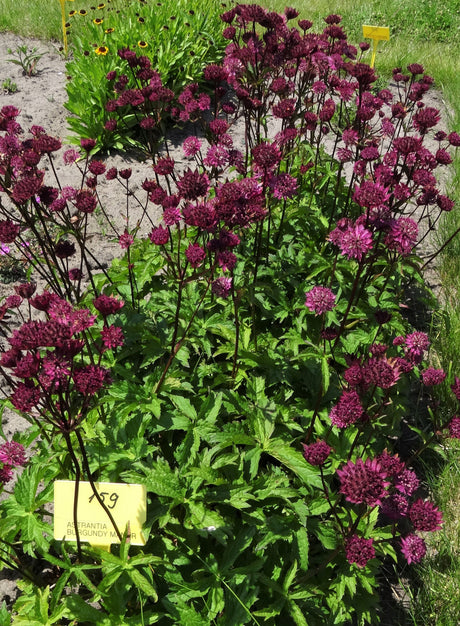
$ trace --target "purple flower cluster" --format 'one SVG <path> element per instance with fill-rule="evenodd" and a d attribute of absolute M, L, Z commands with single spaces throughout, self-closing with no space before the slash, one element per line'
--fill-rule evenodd
<path fill-rule="evenodd" d="M 84 335 L 86 330 L 94 325 L 96 318 L 88 309 L 76 309 L 67 301 L 48 291 L 29 298 L 30 306 L 46 313 L 46 319 L 25 321 L 19 329 L 14 330 L 9 340 L 10 348 L 0 354 L 0 368 L 13 388 L 11 402 L 18 411 L 25 413 L 35 412 L 50 415 L 61 424 L 64 419 L 67 410 L 69 419 L 75 408 L 73 404 L 66 407 L 65 398 L 69 398 L 72 391 L 82 396 L 82 403 L 87 404 L 89 398 L 110 381 L 108 370 L 97 364 L 85 365 L 80 357 L 85 346 Z M 105 316 L 117 311 L 124 303 L 108 296 L 100 296 L 93 301 Z M 113 327 L 105 327 L 102 337 L 104 349 L 121 345 L 122 338 L 121 332 Z M 54 400 L 55 393 L 60 400 Z"/>
<path fill-rule="evenodd" d="M 320 315 L 332 310 L 335 305 L 335 294 L 328 288 L 320 286 L 316 286 L 306 293 L 306 298 L 305 305 L 309 310 L 317 315 Z"/>
<path fill-rule="evenodd" d="M 367 539 L 360 537 L 357 535 L 353 535 L 347 539 L 345 546 L 345 553 L 347 560 L 350 564 L 355 564 L 359 567 L 362 568 L 366 566 L 369 560 L 375 558 L 375 549 L 373 545 L 373 538 Z"/>
<path fill-rule="evenodd" d="M 356 462 L 350 461 L 344 465 L 341 469 L 337 470 L 337 474 L 340 480 L 340 491 L 345 497 L 347 501 L 356 504 L 366 504 L 372 507 L 380 505 L 387 494 L 386 488 L 391 484 L 387 480 L 387 473 L 382 468 L 376 459 L 366 459 L 363 463 L 362 459 L 357 459 Z"/>
<path fill-rule="evenodd" d="M 0 445 L 0 486 L 10 481 L 13 477 L 13 469 L 16 467 L 21 467 L 25 465 L 26 460 L 24 447 L 20 443 L 13 441 L 6 441 Z"/>

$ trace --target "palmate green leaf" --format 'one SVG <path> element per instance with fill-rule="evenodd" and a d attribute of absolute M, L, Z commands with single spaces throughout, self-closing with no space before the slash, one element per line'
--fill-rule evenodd
<path fill-rule="evenodd" d="M 34 586 L 27 588 L 27 592 L 17 600 L 14 606 L 13 620 L 12 622 L 13 626 L 19 625 L 22 626 L 50 626 L 61 623 L 62 619 L 67 613 L 65 606 L 61 604 L 49 615 L 50 609 L 49 602 L 50 590 L 49 586 L 42 588 Z"/>
<path fill-rule="evenodd" d="M 181 479 L 177 473 L 173 472 L 167 462 L 160 459 L 154 463 L 152 469 L 148 472 L 143 481 L 146 486 L 148 491 L 155 493 L 156 495 L 169 497 L 175 501 L 181 501 L 185 498 L 186 490 Z"/>

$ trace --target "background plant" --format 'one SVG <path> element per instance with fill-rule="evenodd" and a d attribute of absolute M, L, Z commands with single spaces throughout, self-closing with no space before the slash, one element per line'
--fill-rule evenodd
<path fill-rule="evenodd" d="M 6 59 L 10 62 L 20 66 L 22 69 L 24 74 L 29 77 L 33 76 L 37 74 L 37 64 L 43 55 L 43 52 L 39 52 L 37 48 L 30 48 L 26 45 L 19 45 L 15 51 L 9 49 L 8 52 L 13 58 Z"/>
<path fill-rule="evenodd" d="M 445 372 L 427 369 L 422 360 L 430 341 L 424 333 L 412 330 L 398 309 L 407 281 L 417 276 L 418 223 L 451 207 L 448 197 L 433 191 L 433 171 L 448 161 L 459 136 L 438 134 L 436 158 L 423 146 L 425 138 L 436 131 L 438 112 L 414 105 L 431 86 L 420 65 L 412 64 L 407 75 L 395 71 L 398 102 L 387 92 L 369 91 L 376 77 L 368 67 L 353 61 L 337 17 L 330 17 L 322 37 L 310 35 L 304 22 L 297 38 L 287 32 L 283 20 L 256 7 L 225 15 L 233 45 L 221 69 L 213 65 L 205 72 L 216 84 L 215 120 L 200 119 L 207 96 L 192 86 L 181 91 L 174 116 L 202 122 L 208 141 L 191 136 L 183 146 L 191 166 L 181 171 L 170 158 L 153 153 L 154 179 L 145 181 L 146 203 L 163 206 L 163 223 L 153 226 L 149 239 L 136 241 L 135 227 L 118 238 L 128 253 L 105 275 L 93 276 L 92 288 L 121 295 L 128 302 L 117 318 L 127 341 L 114 356 L 104 351 L 114 382 L 81 424 L 91 472 L 101 478 L 144 481 L 150 493 L 152 535 L 146 550 L 134 548 L 129 568 L 126 543 L 113 558 L 86 549 L 83 565 L 70 561 L 62 546 L 38 546 L 37 532 L 17 538 L 8 521 L 40 506 L 35 500 L 36 478 L 69 474 L 69 458 L 60 445 L 54 451 L 62 465 L 50 467 L 48 447 L 34 457 L 29 474 L 10 501 L 9 517 L 2 520 L 5 539 L 14 545 L 20 538 L 32 553 L 54 564 L 59 581 L 52 593 L 27 585 L 16 609 L 27 619 L 35 618 L 38 599 L 43 621 L 50 615 L 94 621 L 136 619 L 140 610 L 148 620 L 247 623 L 276 623 L 280 619 L 301 623 L 346 623 L 354 610 L 362 623 L 373 620 L 376 559 L 401 551 L 400 536 L 437 528 L 441 518 L 435 507 L 419 497 L 418 479 L 409 466 L 418 452 L 415 447 L 399 459 L 393 446 L 407 408 L 407 383 L 421 377 L 425 387 L 443 383 Z M 28 213 L 53 222 L 47 199 L 63 196 L 59 189 L 44 191 L 38 170 L 24 171 L 16 167 L 31 145 L 26 141 L 5 157 L 9 176 L 3 232 L 22 233 Z M 450 422 L 451 436 L 457 436 L 450 414 L 434 411 L 429 422 L 409 423 L 423 448 L 429 446 Z M 247 154 L 237 152 L 230 140 L 234 113 L 245 123 Z M 52 139 L 37 132 L 32 146 L 42 159 L 54 151 Z M 91 215 L 97 184 L 89 176 L 80 212 Z M 62 589 L 70 581 L 79 581 L 87 590 L 83 600 L 74 594 L 60 602 Z M 84 164 L 93 177 L 103 175 L 103 166 L 86 157 L 94 145 L 83 143 Z M 223 76 L 231 83 L 238 99 L 229 107 L 218 87 Z M 65 281 L 63 291 L 89 307 L 96 293 L 76 295 Z M 15 136 L 14 110 L 2 112 L 6 133 Z M 62 282 L 53 259 L 41 265 L 59 287 Z M 403 545 L 407 558 L 418 560 L 424 547 L 419 536 L 416 551 Z M 260 45 L 252 25 L 259 21 L 270 33 Z M 129 184 L 129 169 L 108 174 Z M 271 133 L 265 118 L 276 116 L 279 133 Z M 353 178 L 342 179 L 346 161 L 353 163 Z M 307 40 L 308 52 L 301 60 L 297 45 Z M 365 487 L 361 502 L 357 499 L 351 486 Z M 85 598 L 101 602 L 100 610 L 89 608 Z M 333 53 L 338 70 L 324 62 Z M 289 67 L 291 84 L 280 82 Z M 380 142 L 383 133 L 391 140 L 387 146 Z M 375 486 L 362 484 L 373 475 Z"/>
<path fill-rule="evenodd" d="M 69 120 L 70 128 L 77 134 L 77 143 L 80 137 L 97 138 L 99 148 L 124 147 L 136 144 L 136 134 L 127 130 L 133 121 L 128 117 L 124 119 L 125 127 L 122 133 L 107 133 L 104 126 L 111 116 L 106 109 L 107 102 L 115 95 L 105 77 L 109 71 L 117 71 L 121 64 L 116 52 L 122 48 L 131 48 L 140 52 L 149 59 L 167 87 L 177 92 L 189 81 L 198 80 L 205 66 L 219 59 L 223 51 L 224 41 L 221 36 L 219 13 L 222 7 L 214 0 L 203 3 L 177 2 L 173 9 L 166 3 L 146 2 L 101 3 L 87 11 L 74 9 L 70 13 L 70 38 L 74 59 L 66 66 L 71 79 L 67 84 L 68 102 L 66 106 L 73 115 Z M 136 77 L 129 75 L 129 87 L 136 85 Z"/>

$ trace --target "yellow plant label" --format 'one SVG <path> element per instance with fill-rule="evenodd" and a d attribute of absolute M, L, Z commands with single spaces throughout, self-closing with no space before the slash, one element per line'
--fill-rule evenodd
<path fill-rule="evenodd" d="M 390 31 L 389 27 L 379 27 L 375 26 L 363 25 L 363 37 L 368 38 L 379 41 L 388 41 L 390 37 Z"/>
<path fill-rule="evenodd" d="M 109 510 L 121 534 L 128 528 L 128 541 L 134 545 L 145 545 L 145 540 L 142 534 L 142 527 L 146 519 L 146 485 L 101 482 L 95 484 L 99 496 Z M 80 539 L 93 545 L 108 546 L 113 543 L 120 543 L 116 531 L 108 516 L 96 498 L 89 482 L 80 481 L 79 486 L 77 516 L 77 522 Z M 76 541 L 73 511 L 74 507 L 75 487 L 75 481 L 59 480 L 54 482 L 54 538 L 58 540 Z"/>

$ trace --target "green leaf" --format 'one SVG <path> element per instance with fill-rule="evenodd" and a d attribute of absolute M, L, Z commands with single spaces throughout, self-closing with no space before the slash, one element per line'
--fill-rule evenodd
<path fill-rule="evenodd" d="M 100 611 L 88 604 L 79 596 L 75 594 L 72 594 L 64 598 L 63 602 L 69 613 L 69 617 L 70 617 L 79 621 L 88 622 L 97 626 L 109 626 L 113 623 L 110 617 L 106 616 Z"/>
<path fill-rule="evenodd" d="M 300 527 L 296 532 L 296 545 L 297 553 L 299 561 L 300 568 L 304 571 L 308 571 L 309 561 L 309 540 L 307 531 L 305 527 Z"/>
<path fill-rule="evenodd" d="M 183 396 L 175 395 L 170 395 L 171 399 L 173 403 L 180 412 L 188 418 L 194 422 L 197 418 L 197 414 L 195 409 L 191 403 L 189 399 Z"/>
<path fill-rule="evenodd" d="M 330 382 L 330 372 L 329 368 L 328 359 L 326 356 L 323 356 L 321 360 L 322 379 L 323 383 L 323 389 L 325 394 L 328 391 Z"/>
<path fill-rule="evenodd" d="M 153 466 L 151 470 L 146 476 L 144 480 L 148 491 L 152 492 L 160 496 L 165 496 L 171 498 L 175 501 L 180 501 L 184 499 L 186 491 L 178 474 L 174 473 L 167 462 L 163 460 L 158 460 Z"/>
<path fill-rule="evenodd" d="M 144 593 L 155 602 L 159 601 L 158 600 L 158 595 L 156 590 L 152 583 L 147 580 L 138 570 L 134 569 L 128 569 L 127 572 L 128 575 L 137 587 Z"/>
<path fill-rule="evenodd" d="M 0 609 L 0 626 L 10 626 L 11 622 L 11 616 L 9 612 L 8 611 L 5 601 L 3 601 L 1 606 Z"/>
<path fill-rule="evenodd" d="M 293 601 L 290 601 L 288 607 L 289 605 L 289 612 L 294 621 L 297 626 L 308 626 L 308 622 L 306 621 L 305 617 L 297 604 Z"/>
<path fill-rule="evenodd" d="M 241 529 L 233 541 L 230 541 L 223 555 L 220 565 L 220 571 L 224 573 L 232 568 L 236 559 L 250 546 L 256 530 L 255 527 L 246 527 Z"/>
<path fill-rule="evenodd" d="M 297 573 L 298 565 L 296 560 L 294 560 L 287 573 L 283 583 L 283 589 L 286 594 L 288 593 L 290 587 L 294 580 Z"/>
<path fill-rule="evenodd" d="M 318 470 L 308 465 L 300 451 L 295 450 L 289 445 L 282 440 L 278 439 L 271 439 L 268 444 L 267 452 L 276 459 L 283 464 L 301 479 L 304 484 L 310 487 L 317 487 L 321 488 L 322 484 Z"/>

